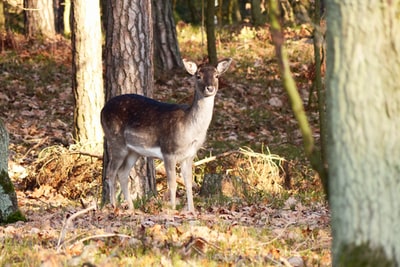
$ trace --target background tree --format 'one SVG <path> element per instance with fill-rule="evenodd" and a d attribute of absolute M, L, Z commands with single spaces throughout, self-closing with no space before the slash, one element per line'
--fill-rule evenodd
<path fill-rule="evenodd" d="M 119 0 L 107 0 L 105 9 L 106 13 L 106 75 L 105 79 L 106 89 L 106 100 L 117 95 L 129 93 L 135 93 L 151 97 L 153 93 L 153 36 L 151 0 L 140 1 L 140 0 L 127 1 Z M 138 176 L 133 175 L 134 171 L 131 173 L 134 178 L 131 184 L 131 192 L 135 194 L 134 198 L 148 192 L 156 192 L 155 183 L 155 171 L 152 159 L 145 159 L 137 164 L 136 172 Z M 108 202 L 109 192 L 107 183 L 105 181 L 106 176 L 105 172 L 108 161 L 108 156 L 105 149 L 103 160 L 103 203 Z"/>
<path fill-rule="evenodd" d="M 254 26 L 260 26 L 264 23 L 264 19 L 261 12 L 261 4 L 260 0 L 251 0 L 251 8 L 252 22 Z"/>
<path fill-rule="evenodd" d="M 63 33 L 65 36 L 69 36 L 71 33 L 70 21 L 71 5 L 71 0 L 64 0 L 63 5 L 64 5 L 63 12 Z"/>
<path fill-rule="evenodd" d="M 273 42 L 275 46 L 278 63 L 280 69 L 282 82 L 290 100 L 290 104 L 294 114 L 295 118 L 299 125 L 303 141 L 303 146 L 305 153 L 308 158 L 313 169 L 317 171 L 322 182 L 325 193 L 328 195 L 328 188 L 327 184 L 328 176 L 327 166 L 325 165 L 321 156 L 321 148 L 315 145 L 315 141 L 313 136 L 313 132 L 308 121 L 300 94 L 290 70 L 290 66 L 288 56 L 284 44 L 284 35 L 282 27 L 280 24 L 280 8 L 278 0 L 268 0 L 271 25 L 271 33 Z M 324 122 L 320 122 L 321 125 Z"/>
<path fill-rule="evenodd" d="M 215 0 L 207 0 L 206 13 L 205 11 L 206 16 L 205 21 L 206 19 L 206 27 L 207 43 L 207 47 L 209 63 L 213 65 L 215 65 L 217 62 L 216 40 L 215 35 Z"/>
<path fill-rule="evenodd" d="M 100 122 L 100 111 L 104 104 L 104 97 L 102 71 L 101 23 L 100 22 L 100 8 L 98 0 L 72 0 L 72 41 L 73 63 L 73 81 L 72 85 L 74 94 L 75 105 L 74 116 L 74 131 L 76 140 L 83 146 L 83 150 L 90 153 L 101 154 L 103 143 L 103 135 Z"/>
<path fill-rule="evenodd" d="M 242 14 L 241 16 L 238 0 L 229 0 L 228 3 L 228 23 L 231 24 L 234 22 L 238 22 L 242 21 Z"/>
<path fill-rule="evenodd" d="M 169 71 L 175 68 L 179 68 L 183 67 L 182 61 L 179 49 L 177 38 L 175 23 L 172 10 L 171 0 L 157 1 L 159 0 L 152 0 L 153 15 L 154 21 L 154 63 L 156 75 L 161 72 Z"/>
<path fill-rule="evenodd" d="M 192 24 L 193 23 L 199 23 L 200 19 L 199 13 L 197 7 L 196 9 L 196 4 L 194 0 L 186 0 L 189 10 Z M 201 0 L 203 1 L 205 0 Z"/>
<path fill-rule="evenodd" d="M 25 220 L 18 208 L 17 197 L 15 192 L 14 187 L 8 175 L 8 149 L 9 139 L 7 131 L 2 121 L 0 119 L 0 223 L 7 223 L 14 222 L 20 220 Z"/>
<path fill-rule="evenodd" d="M 356 0 L 350 5 L 338 0 L 326 1 L 327 15 L 327 73 L 328 149 L 330 204 L 332 215 L 333 245 L 333 266 L 400 266 L 400 233 L 399 229 L 400 215 L 400 94 L 398 76 L 400 72 L 400 19 L 398 15 L 400 4 L 399 0 L 388 1 L 374 0 L 368 2 Z"/>
<path fill-rule="evenodd" d="M 70 36 L 71 34 L 70 20 L 71 10 L 71 0 L 53 0 L 56 12 L 55 11 L 56 23 L 56 32 L 59 33 L 63 34 L 65 36 Z"/>
<path fill-rule="evenodd" d="M 53 38 L 56 34 L 55 27 L 55 21 L 53 4 L 53 0 L 24 0 L 25 18 L 25 33 L 28 38 L 32 38 L 36 37 L 41 36 L 49 38 Z"/>
<path fill-rule="evenodd" d="M 3 0 L 0 0 L 0 34 L 4 33 L 6 28 L 5 25 L 5 17 L 4 8 L 4 4 Z"/>

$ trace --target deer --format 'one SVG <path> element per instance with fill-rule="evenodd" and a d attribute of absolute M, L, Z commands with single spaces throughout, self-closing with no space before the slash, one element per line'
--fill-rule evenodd
<path fill-rule="evenodd" d="M 192 186 L 192 167 L 194 158 L 206 139 L 206 134 L 212 119 L 215 97 L 219 87 L 219 77 L 227 71 L 232 61 L 231 57 L 219 61 L 215 66 L 206 64 L 198 65 L 194 61 L 182 60 L 186 71 L 195 78 L 194 95 L 191 105 L 160 102 L 138 94 L 124 94 L 112 98 L 106 103 L 101 112 L 101 121 L 109 159 L 106 169 L 106 181 L 109 187 L 111 205 L 116 208 L 116 181 L 118 176 L 121 189 L 130 211 L 134 209 L 128 185 L 130 171 L 140 156 L 158 158 L 164 162 L 170 199 L 170 205 L 172 209 L 176 210 L 176 192 L 177 188 L 176 175 L 176 166 L 179 162 L 186 191 L 187 203 L 187 211 L 195 213 L 194 208 Z"/>

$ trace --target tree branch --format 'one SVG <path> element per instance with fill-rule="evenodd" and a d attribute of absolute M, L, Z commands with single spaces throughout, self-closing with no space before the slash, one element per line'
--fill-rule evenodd
<path fill-rule="evenodd" d="M 289 97 L 292 110 L 297 121 L 302 135 L 304 151 L 306 155 L 309 159 L 312 167 L 319 175 L 326 193 L 328 193 L 328 189 L 326 185 L 327 175 L 327 170 L 322 161 L 320 152 L 315 148 L 314 139 L 311 128 L 308 122 L 304 107 L 295 82 L 291 73 L 289 66 L 289 60 L 284 45 L 284 37 L 279 20 L 279 8 L 277 0 L 270 0 L 269 2 L 271 26 L 272 39 L 275 46 L 278 63 L 280 70 L 284 87 Z"/>

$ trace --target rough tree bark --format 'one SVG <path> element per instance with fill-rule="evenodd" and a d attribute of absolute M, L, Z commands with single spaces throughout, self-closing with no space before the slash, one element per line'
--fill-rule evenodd
<path fill-rule="evenodd" d="M 151 97 L 153 93 L 153 28 L 151 4 L 151 0 L 134 0 L 130 1 L 122 0 L 108 0 L 106 3 L 106 52 L 106 101 L 112 97 L 120 94 L 135 93 Z M 136 169 L 137 177 L 132 170 L 133 179 L 131 185 L 131 191 L 135 198 L 150 192 L 155 193 L 155 170 L 153 160 L 149 158 L 138 163 Z M 105 172 L 108 161 L 107 149 L 104 149 L 103 166 L 103 203 L 108 202 L 109 194 L 108 184 L 105 182 L 106 176 Z"/>
<path fill-rule="evenodd" d="M 72 85 L 74 94 L 75 105 L 74 116 L 75 138 L 82 147 L 83 151 L 94 154 L 101 154 L 103 147 L 103 135 L 100 120 L 100 113 L 101 109 L 104 105 L 104 99 L 102 61 L 101 32 L 99 0 L 72 0 L 72 41 L 73 63 L 73 81 Z"/>
<path fill-rule="evenodd" d="M 154 31 L 154 60 L 155 72 L 158 73 L 169 71 L 176 68 L 182 68 L 183 66 L 178 44 L 175 23 L 173 16 L 171 1 L 169 0 L 160 1 L 158 0 L 152 0 L 153 7 Z"/>
<path fill-rule="evenodd" d="M 326 1 L 327 13 L 327 75 L 328 149 L 330 204 L 332 212 L 333 247 L 333 266 L 400 266 L 400 136 L 400 94 L 398 77 L 400 72 L 400 31 L 399 0 L 386 1 L 378 0 L 365 1 L 361 0 L 347 1 L 332 0 Z"/>
<path fill-rule="evenodd" d="M 50 38 L 54 38 L 56 33 L 55 26 L 55 21 L 53 4 L 53 0 L 24 0 L 25 16 L 25 33 L 28 38 L 35 38 L 39 36 Z"/>

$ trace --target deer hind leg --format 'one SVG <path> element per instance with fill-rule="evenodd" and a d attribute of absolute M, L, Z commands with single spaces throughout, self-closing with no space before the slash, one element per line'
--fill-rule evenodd
<path fill-rule="evenodd" d="M 129 209 L 132 210 L 134 209 L 129 188 L 129 175 L 131 170 L 134 166 L 139 156 L 138 154 L 134 152 L 130 152 L 126 157 L 123 163 L 120 167 L 118 171 L 118 176 L 123 194 L 124 194 L 125 200 L 128 204 Z"/>
<path fill-rule="evenodd" d="M 124 161 L 127 154 L 127 151 L 119 151 L 119 153 L 116 153 L 116 152 L 109 149 L 109 154 L 108 152 L 109 157 L 109 161 L 107 165 L 106 174 L 108 186 L 109 186 L 110 200 L 111 205 L 115 208 L 116 206 L 116 180 L 117 174 Z"/>
<path fill-rule="evenodd" d="M 181 162 L 181 173 L 183 177 L 185 185 L 187 198 L 187 205 L 188 211 L 193 212 L 194 212 L 193 194 L 192 191 L 192 170 L 193 158 L 188 158 Z"/>
<path fill-rule="evenodd" d="M 169 188 L 170 198 L 171 208 L 174 209 L 176 208 L 176 191 L 177 187 L 176 178 L 176 160 L 172 157 L 165 157 L 164 160 L 165 169 L 166 169 L 168 188 Z"/>

